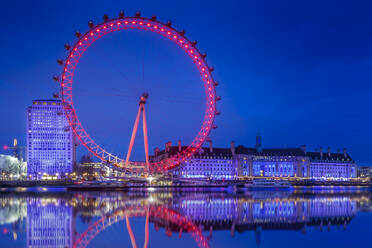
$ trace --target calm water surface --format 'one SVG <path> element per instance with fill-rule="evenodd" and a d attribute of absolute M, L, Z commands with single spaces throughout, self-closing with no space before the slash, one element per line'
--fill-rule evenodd
<path fill-rule="evenodd" d="M 345 189 L 335 188 L 331 190 L 321 189 L 280 191 L 276 190 L 248 191 L 238 193 L 217 191 L 166 191 L 162 190 L 115 192 L 63 192 L 50 189 L 21 189 L 11 192 L 4 190 L 0 193 L 0 247 L 108 247 L 175 247 L 179 248 L 204 247 L 305 247 L 372 247 L 372 192 L 364 189 Z"/>

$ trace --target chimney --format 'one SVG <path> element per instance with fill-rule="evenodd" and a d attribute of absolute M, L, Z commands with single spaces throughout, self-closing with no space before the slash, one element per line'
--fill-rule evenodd
<path fill-rule="evenodd" d="M 182 149 L 181 144 L 181 140 L 178 140 L 178 150 L 180 153 Z"/>
<path fill-rule="evenodd" d="M 322 147 L 319 148 L 320 154 L 320 156 L 323 157 L 323 151 Z"/>
<path fill-rule="evenodd" d="M 305 154 L 306 156 L 306 145 L 302 145 L 301 148 Z"/>
<path fill-rule="evenodd" d="M 344 148 L 343 149 L 344 158 L 347 158 L 347 150 L 348 149 Z"/>
<path fill-rule="evenodd" d="M 165 151 L 168 152 L 169 152 L 172 145 L 172 142 L 171 141 L 167 141 L 169 142 L 165 143 Z"/>
<path fill-rule="evenodd" d="M 157 156 L 158 156 L 158 155 L 160 151 L 160 150 L 157 146 L 154 150 L 154 155 Z"/>
<path fill-rule="evenodd" d="M 231 141 L 231 151 L 232 155 L 235 155 L 235 142 L 233 141 Z"/>
<path fill-rule="evenodd" d="M 213 153 L 213 143 L 211 139 L 209 142 L 209 149 L 210 153 Z"/>
<path fill-rule="evenodd" d="M 331 157 L 331 148 L 329 147 L 327 148 L 328 156 Z"/>

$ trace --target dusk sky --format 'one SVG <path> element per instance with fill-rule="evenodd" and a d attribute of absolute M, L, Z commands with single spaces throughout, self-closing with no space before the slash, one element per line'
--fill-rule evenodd
<path fill-rule="evenodd" d="M 223 100 L 217 104 L 222 114 L 216 118 L 217 129 L 210 135 L 216 147 L 228 147 L 233 139 L 237 145 L 253 146 L 257 130 L 263 135 L 263 147 L 299 147 L 305 143 L 309 150 L 331 147 L 332 151 L 346 147 L 353 158 L 361 165 L 371 165 L 372 130 L 372 112 L 371 108 L 372 90 L 372 1 L 366 1 L 270 1 L 91 1 L 2 1 L 1 7 L 0 64 L 0 145 L 11 145 L 13 138 L 19 138 L 21 145 L 25 145 L 26 135 L 26 109 L 34 99 L 50 99 L 59 88 L 52 76 L 61 72 L 62 68 L 55 62 L 59 58 L 63 59 L 67 54 L 63 44 L 76 42 L 74 31 L 87 32 L 89 19 L 100 24 L 104 13 L 116 18 L 121 9 L 128 15 L 133 15 L 138 9 L 145 18 L 155 14 L 161 22 L 171 20 L 175 29 L 186 29 L 186 36 L 192 40 L 197 40 L 199 49 L 207 54 L 207 62 L 215 68 L 214 78 L 221 83 L 216 90 Z M 103 37 L 87 50 L 80 62 L 74 80 L 74 96 L 78 116 L 90 135 L 107 149 L 121 156 L 125 155 L 138 106 L 138 97 L 144 91 L 148 91 L 150 95 L 147 106 L 150 150 L 157 146 L 162 148 L 168 139 L 175 143 L 180 138 L 184 144 L 192 140 L 201 124 L 204 108 L 204 100 L 202 83 L 193 64 L 180 48 L 165 38 L 141 31 L 123 31 Z M 139 131 L 134 158 L 143 159 L 143 144 L 141 132 Z"/>

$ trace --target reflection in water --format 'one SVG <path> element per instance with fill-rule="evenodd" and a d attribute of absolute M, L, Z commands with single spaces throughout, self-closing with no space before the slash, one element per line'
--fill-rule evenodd
<path fill-rule="evenodd" d="M 255 191 L 238 194 L 233 194 L 218 192 L 154 192 L 130 191 L 125 193 L 121 192 L 98 193 L 92 192 L 62 193 L 3 193 L 0 197 L 0 226 L 4 235 L 12 231 L 15 240 L 18 232 L 25 232 L 27 243 L 23 247 L 87 247 L 94 239 L 98 235 L 116 223 L 122 221 L 125 225 L 133 247 L 138 246 L 130 221 L 136 217 L 141 217 L 145 218 L 144 247 L 151 243 L 149 239 L 149 225 L 153 226 L 155 230 L 164 229 L 167 236 L 177 235 L 182 238 L 184 233 L 189 233 L 198 247 L 209 247 L 215 230 L 228 230 L 233 237 L 236 232 L 254 231 L 256 244 L 260 246 L 262 233 L 266 230 L 299 230 L 304 233 L 311 227 L 321 230 L 336 226 L 346 229 L 350 221 L 361 211 L 371 212 L 371 193 L 367 191 L 340 192 L 336 193 L 322 192 L 301 192 Z M 76 232 L 76 221 L 89 224 L 84 230 Z"/>
<path fill-rule="evenodd" d="M 72 233 L 74 233 L 73 229 L 74 225 L 73 226 L 72 206 L 69 205 L 67 201 L 54 198 L 47 198 L 45 199 L 30 199 L 27 204 L 27 246 L 36 248 L 41 247 L 71 247 L 73 243 Z"/>

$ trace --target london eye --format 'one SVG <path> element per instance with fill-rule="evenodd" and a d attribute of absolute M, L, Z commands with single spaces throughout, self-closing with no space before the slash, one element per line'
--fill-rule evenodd
<path fill-rule="evenodd" d="M 215 104 L 222 98 L 216 95 L 216 87 L 218 84 L 214 79 L 212 74 L 213 68 L 208 65 L 205 59 L 207 54 L 199 52 L 196 41 L 192 41 L 185 36 L 185 32 L 175 29 L 170 21 L 164 23 L 157 20 L 156 15 L 150 18 L 142 17 L 140 12 L 136 12 L 135 16 L 125 16 L 124 12 L 120 12 L 118 17 L 110 19 L 106 14 L 102 23 L 95 24 L 90 20 L 88 24 L 89 28 L 87 32 L 83 33 L 76 31 L 75 35 L 77 39 L 73 45 L 66 44 L 65 47 L 68 53 L 64 60 L 60 59 L 56 61 L 64 68 L 61 75 L 53 78 L 60 83 L 60 91 L 58 95 L 63 103 L 65 115 L 72 130 L 78 141 L 92 154 L 103 162 L 127 171 L 139 173 L 161 173 L 173 169 L 200 150 L 204 142 L 208 140 L 211 131 L 216 128 L 215 121 L 215 116 L 219 114 Z M 145 108 L 146 101 L 149 95 L 146 91 L 140 96 L 139 107 L 130 139 L 127 155 L 123 157 L 108 151 L 101 145 L 96 142 L 88 133 L 79 120 L 75 106 L 75 100 L 73 96 L 73 87 L 74 77 L 78 63 L 87 49 L 99 39 L 109 34 L 127 30 L 137 30 L 149 32 L 160 35 L 175 43 L 187 56 L 192 61 L 194 66 L 199 72 L 201 84 L 204 89 L 205 95 L 205 109 L 199 131 L 187 147 L 168 157 L 159 161 L 149 161 L 149 154 Z M 144 144 L 146 157 L 145 162 L 136 162 L 130 161 L 131 153 L 141 114 L 143 121 Z"/>

